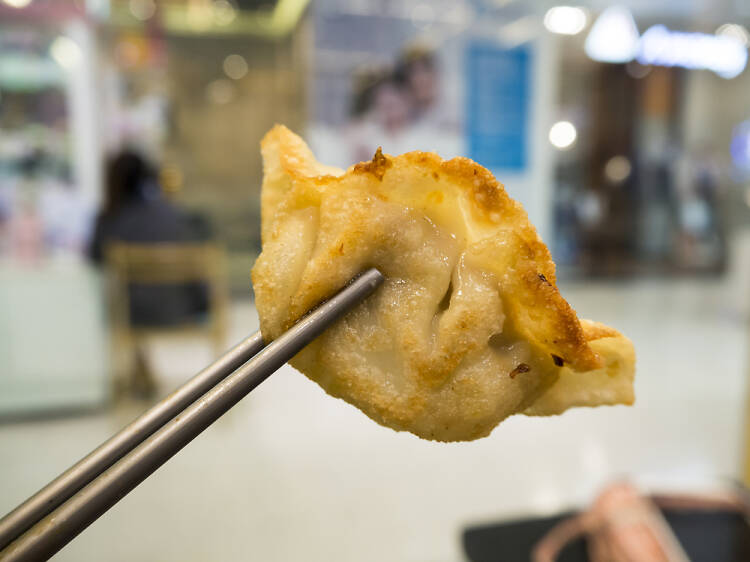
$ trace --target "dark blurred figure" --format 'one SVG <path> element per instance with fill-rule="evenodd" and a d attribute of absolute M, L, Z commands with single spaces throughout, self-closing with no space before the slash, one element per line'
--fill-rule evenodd
<path fill-rule="evenodd" d="M 154 168 L 142 157 L 134 151 L 125 150 L 108 161 L 106 171 L 106 193 L 103 207 L 97 218 L 89 250 L 90 257 L 97 264 L 104 260 L 107 244 L 113 241 L 143 244 L 174 243 L 204 241 L 208 236 L 208 228 L 199 220 L 186 214 L 163 197 Z M 129 289 L 130 311 L 130 324 L 138 326 L 165 326 L 194 321 L 207 312 L 208 303 L 207 292 L 202 285 L 193 283 L 177 285 L 131 285 Z"/>
<path fill-rule="evenodd" d="M 350 118 L 354 121 L 364 119 L 373 107 L 375 95 L 380 85 L 389 79 L 391 75 L 390 69 L 386 66 L 370 65 L 354 69 L 352 77 L 352 98 L 350 106 Z"/>
<path fill-rule="evenodd" d="M 437 109 L 439 79 L 436 59 L 433 51 L 426 47 L 417 45 L 408 48 L 401 53 L 394 72 L 394 79 L 408 92 L 411 105 L 412 119 L 416 121 L 436 119 L 440 116 L 433 114 Z"/>
<path fill-rule="evenodd" d="M 409 135 L 410 104 L 407 93 L 400 83 L 393 78 L 391 70 L 386 67 L 366 67 L 355 71 L 352 91 L 351 120 L 347 125 L 344 133 L 351 151 L 351 161 L 365 161 L 371 159 L 377 148 L 383 145 L 390 153 L 398 154 L 412 148 L 413 142 Z"/>

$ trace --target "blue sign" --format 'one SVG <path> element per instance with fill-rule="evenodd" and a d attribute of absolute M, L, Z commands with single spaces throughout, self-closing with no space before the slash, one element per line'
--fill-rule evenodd
<path fill-rule="evenodd" d="M 527 165 L 528 155 L 527 136 L 530 106 L 531 55 L 527 46 L 509 49 L 483 42 L 474 42 L 469 45 L 466 52 L 466 133 L 470 157 L 487 168 L 523 171 Z"/>

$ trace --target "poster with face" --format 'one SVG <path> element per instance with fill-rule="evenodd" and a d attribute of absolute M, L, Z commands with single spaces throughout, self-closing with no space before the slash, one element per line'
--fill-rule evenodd
<path fill-rule="evenodd" d="M 412 150 L 434 150 L 446 159 L 466 153 L 463 125 L 461 53 L 464 38 L 455 22 L 434 21 L 408 12 L 407 7 L 391 6 L 390 10 L 375 9 L 362 12 L 344 11 L 334 2 L 315 3 L 313 18 L 315 29 L 313 75 L 311 87 L 311 124 L 307 134 L 313 149 L 322 161 L 344 167 L 371 157 L 380 145 L 386 153 L 397 154 Z"/>
<path fill-rule="evenodd" d="M 305 136 L 320 161 L 343 168 L 371 158 L 378 147 L 393 155 L 415 150 L 434 151 L 445 159 L 466 155 L 491 170 L 514 198 L 521 202 L 544 237 L 549 213 L 550 164 L 545 129 L 554 78 L 549 46 L 536 25 L 519 34 L 519 21 L 525 25 L 529 18 L 497 13 L 479 2 L 420 2 L 378 3 L 365 0 L 353 6 L 336 0 L 325 0 L 312 5 L 313 55 L 310 88 L 309 126 Z"/>

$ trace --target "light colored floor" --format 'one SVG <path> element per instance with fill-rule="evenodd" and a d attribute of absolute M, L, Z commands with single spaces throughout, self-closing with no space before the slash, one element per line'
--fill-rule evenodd
<path fill-rule="evenodd" d="M 346 404 L 326 396 L 318 387 L 288 367 L 280 371 L 62 551 L 57 561 L 170 561 L 287 560 L 462 561 L 460 534 L 464 525 L 585 504 L 604 482 L 627 475 L 646 487 L 691 489 L 741 475 L 746 369 L 746 328 L 749 261 L 740 256 L 732 274 L 721 280 L 657 281 L 617 284 L 567 284 L 562 291 L 581 315 L 610 323 L 634 339 L 638 355 L 637 406 L 571 411 L 556 419 L 510 418 L 488 438 L 468 444 L 438 445 L 380 427 Z M 0 513 L 9 509 L 137 414 L 138 404 L 102 414 L 78 418 L 0 426 Z M 169 343 L 157 347 L 153 353 L 169 387 L 210 359 L 207 346 Z M 237 304 L 233 310 L 233 340 L 255 328 L 257 320 L 250 304 Z"/>

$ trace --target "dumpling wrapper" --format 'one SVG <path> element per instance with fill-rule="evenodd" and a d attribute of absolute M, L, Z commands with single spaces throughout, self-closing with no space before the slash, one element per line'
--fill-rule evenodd
<path fill-rule="evenodd" d="M 569 407 L 632 403 L 635 356 L 630 340 L 598 322 L 580 321 L 556 288 L 555 265 L 520 204 L 511 199 L 489 171 L 465 157 L 444 161 L 434 153 L 412 152 L 393 157 L 377 152 L 372 161 L 354 165 L 345 171 L 319 164 L 303 140 L 278 124 L 261 141 L 265 172 L 262 188 L 262 251 L 251 272 L 262 333 L 267 342 L 279 336 L 310 308 L 334 293 L 358 273 L 374 265 L 387 277 L 385 283 L 371 296 L 299 353 L 290 363 L 332 395 L 353 404 L 378 423 L 428 439 L 443 441 L 471 440 L 488 435 L 499 422 L 513 414 L 547 415 L 560 413 Z"/>

